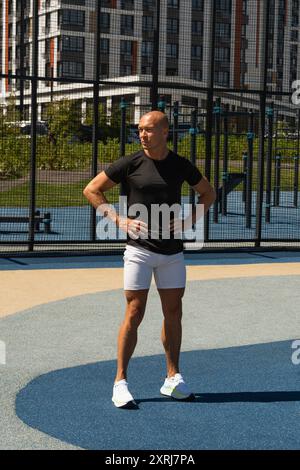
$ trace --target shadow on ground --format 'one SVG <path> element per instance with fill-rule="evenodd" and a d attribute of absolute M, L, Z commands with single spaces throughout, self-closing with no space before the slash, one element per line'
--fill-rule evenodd
<path fill-rule="evenodd" d="M 138 404 L 138 410 L 121 410 L 114 407 L 111 401 L 111 395 L 115 369 L 115 361 L 87 364 L 82 366 L 54 371 L 36 378 L 20 391 L 16 399 L 16 412 L 19 418 L 30 426 L 65 442 L 88 449 L 275 449 L 297 449 L 300 445 L 300 366 L 293 365 L 291 358 L 291 341 L 280 342 L 222 349 L 193 351 L 182 353 L 181 368 L 195 395 L 195 400 L 190 402 L 180 402 L 160 396 L 159 390 L 164 378 L 164 356 L 158 355 L 132 359 L 129 372 L 130 388 Z"/>

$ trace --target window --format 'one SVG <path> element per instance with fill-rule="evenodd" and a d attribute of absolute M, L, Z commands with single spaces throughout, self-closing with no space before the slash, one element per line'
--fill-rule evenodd
<path fill-rule="evenodd" d="M 193 0 L 192 3 L 192 8 L 196 10 L 203 10 L 203 0 Z"/>
<path fill-rule="evenodd" d="M 84 37 L 76 36 L 62 36 L 61 47 L 63 48 L 60 50 L 65 51 L 84 52 Z"/>
<path fill-rule="evenodd" d="M 298 49 L 297 45 L 291 45 L 290 57 L 290 61 L 292 66 L 297 66 L 297 63 Z"/>
<path fill-rule="evenodd" d="M 64 61 L 59 63 L 59 67 L 58 68 L 60 77 L 70 77 L 83 78 L 84 74 L 84 63 L 82 62 L 68 61 Z"/>
<path fill-rule="evenodd" d="M 143 30 L 148 30 L 152 31 L 154 29 L 154 25 L 153 18 L 152 16 L 143 16 L 142 20 Z"/>
<path fill-rule="evenodd" d="M 142 43 L 142 47 L 141 52 L 142 56 L 152 56 L 153 54 L 153 42 L 149 41 L 143 41 Z"/>
<path fill-rule="evenodd" d="M 110 14 L 105 12 L 101 12 L 100 19 L 101 26 L 100 29 L 104 29 L 109 30 L 110 28 Z"/>
<path fill-rule="evenodd" d="M 220 38 L 223 38 L 230 39 L 231 33 L 231 25 L 228 23 L 216 23 L 216 36 Z"/>
<path fill-rule="evenodd" d="M 177 68 L 173 68 L 167 67 L 166 70 L 166 76 L 177 76 L 178 74 L 178 70 Z"/>
<path fill-rule="evenodd" d="M 166 52 L 166 56 L 169 58 L 177 58 L 178 56 L 178 44 L 170 43 L 167 44 Z"/>
<path fill-rule="evenodd" d="M 192 45 L 191 50 L 191 57 L 194 59 L 202 59 L 202 46 L 200 45 Z"/>
<path fill-rule="evenodd" d="M 299 24 L 299 18 L 298 14 L 294 13 L 292 16 L 291 22 L 291 26 L 293 27 L 297 27 Z"/>
<path fill-rule="evenodd" d="M 29 20 L 27 19 L 25 19 L 24 24 L 24 33 L 25 37 L 28 36 L 29 36 L 30 29 Z M 9 35 L 10 33 L 10 28 L 9 30 Z M 9 27 L 11 26 L 10 24 Z"/>
<path fill-rule="evenodd" d="M 179 0 L 168 0 L 168 6 L 174 8 L 179 8 Z"/>
<path fill-rule="evenodd" d="M 101 6 L 104 8 L 112 8 L 112 0 L 102 0 Z"/>
<path fill-rule="evenodd" d="M 129 56 L 133 55 L 132 54 L 132 43 L 131 41 L 121 40 L 120 44 L 120 48 L 121 54 Z"/>
<path fill-rule="evenodd" d="M 268 83 L 272 83 L 273 81 L 273 72 L 269 70 L 267 74 L 267 81 Z"/>
<path fill-rule="evenodd" d="M 229 72 L 227 71 L 216 71 L 215 74 L 215 81 L 217 85 L 226 86 L 230 85 L 229 84 Z"/>
<path fill-rule="evenodd" d="M 224 13 L 231 13 L 232 5 L 232 1 L 230 0 L 216 0 L 216 9 Z"/>
<path fill-rule="evenodd" d="M 200 21 L 192 21 L 192 33 L 196 34 L 200 34 L 201 35 L 203 31 L 203 23 Z"/>
<path fill-rule="evenodd" d="M 279 66 L 283 66 L 283 61 L 284 63 L 283 58 L 284 57 L 278 57 L 277 60 L 277 65 Z"/>
<path fill-rule="evenodd" d="M 51 14 L 49 13 L 47 13 L 45 19 L 45 23 L 46 33 L 49 33 L 51 28 Z"/>
<path fill-rule="evenodd" d="M 273 67 L 273 43 L 269 42 L 268 45 L 268 67 L 271 68 Z"/>
<path fill-rule="evenodd" d="M 121 34 L 128 35 L 132 35 L 134 32 L 134 16 L 130 15 L 121 15 Z"/>
<path fill-rule="evenodd" d="M 154 1 L 155 0 L 143 0 L 143 8 L 147 10 L 149 10 L 153 8 L 155 6 Z"/>
<path fill-rule="evenodd" d="M 298 41 L 298 30 L 291 30 L 291 41 Z"/>
<path fill-rule="evenodd" d="M 141 71 L 141 73 L 146 75 L 150 75 L 152 74 L 152 70 L 151 66 L 142 66 Z"/>
<path fill-rule="evenodd" d="M 197 107 L 198 107 L 198 98 L 189 96 L 184 96 L 183 94 L 181 101 L 182 105 L 186 106 Z"/>
<path fill-rule="evenodd" d="M 53 75 L 53 68 L 50 63 L 46 63 L 45 66 L 45 76 L 48 77 L 52 77 Z"/>
<path fill-rule="evenodd" d="M 179 28 L 179 20 L 176 18 L 168 18 L 167 21 L 167 32 L 171 33 L 178 34 Z"/>
<path fill-rule="evenodd" d="M 246 61 L 246 49 L 241 49 L 241 62 L 245 63 Z"/>
<path fill-rule="evenodd" d="M 120 67 L 120 74 L 121 76 L 125 76 L 132 75 L 132 65 L 125 64 L 121 64 Z"/>
<path fill-rule="evenodd" d="M 108 78 L 109 76 L 109 64 L 105 63 L 101 63 L 100 66 L 100 78 Z"/>
<path fill-rule="evenodd" d="M 109 52 L 109 39 L 105 38 L 101 38 L 100 41 L 100 51 L 105 54 L 108 54 Z"/>
<path fill-rule="evenodd" d="M 191 72 L 191 79 L 199 81 L 202 81 L 202 70 L 200 69 L 192 69 Z"/>
<path fill-rule="evenodd" d="M 230 50 L 229 48 L 217 47 L 215 51 L 215 59 L 218 61 L 229 61 L 230 59 Z"/>
<path fill-rule="evenodd" d="M 63 9 L 60 13 L 60 23 L 64 25 L 69 25 L 84 26 L 85 22 L 85 12 L 81 10 L 77 10 Z"/>
<path fill-rule="evenodd" d="M 134 0 L 121 0 L 121 9 L 134 10 Z"/>
<path fill-rule="evenodd" d="M 30 54 L 30 48 L 31 50 L 30 45 L 31 44 L 26 44 L 25 47 L 25 59 L 26 57 L 29 58 Z"/>
<path fill-rule="evenodd" d="M 278 12 L 282 15 L 285 15 L 285 0 L 279 0 Z"/>
<path fill-rule="evenodd" d="M 167 5 L 168 7 L 173 8 L 179 8 L 179 0 L 168 0 Z"/>

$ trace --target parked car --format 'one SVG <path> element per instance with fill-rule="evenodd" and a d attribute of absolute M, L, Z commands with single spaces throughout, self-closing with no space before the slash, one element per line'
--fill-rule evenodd
<path fill-rule="evenodd" d="M 37 136 L 38 135 L 47 135 L 48 133 L 48 129 L 47 122 L 43 121 L 38 121 L 36 125 Z M 20 125 L 20 130 L 21 134 L 30 136 L 31 134 L 31 123 L 29 122 L 25 122 L 23 121 Z"/>

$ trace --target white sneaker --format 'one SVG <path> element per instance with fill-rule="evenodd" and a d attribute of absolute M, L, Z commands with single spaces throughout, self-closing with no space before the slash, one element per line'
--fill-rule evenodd
<path fill-rule="evenodd" d="M 160 390 L 160 392 L 162 395 L 171 397 L 180 400 L 189 399 L 193 399 L 194 396 L 189 389 L 180 373 L 176 373 L 174 377 L 166 378 L 164 383 Z"/>
<path fill-rule="evenodd" d="M 119 408 L 130 408 L 137 407 L 137 405 L 128 389 L 128 384 L 126 380 L 122 379 L 114 384 L 112 400 L 115 406 Z"/>

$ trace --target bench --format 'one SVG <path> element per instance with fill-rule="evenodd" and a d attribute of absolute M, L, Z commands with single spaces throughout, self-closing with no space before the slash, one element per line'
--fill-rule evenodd
<path fill-rule="evenodd" d="M 51 233 L 51 214 L 48 212 L 43 215 L 41 215 L 39 210 L 37 210 L 36 212 L 35 210 L 34 223 L 34 228 L 35 232 L 40 232 L 40 224 L 44 224 L 44 233 Z M 29 216 L 12 216 L 14 215 L 2 216 L 0 214 L 0 223 L 29 223 Z"/>

